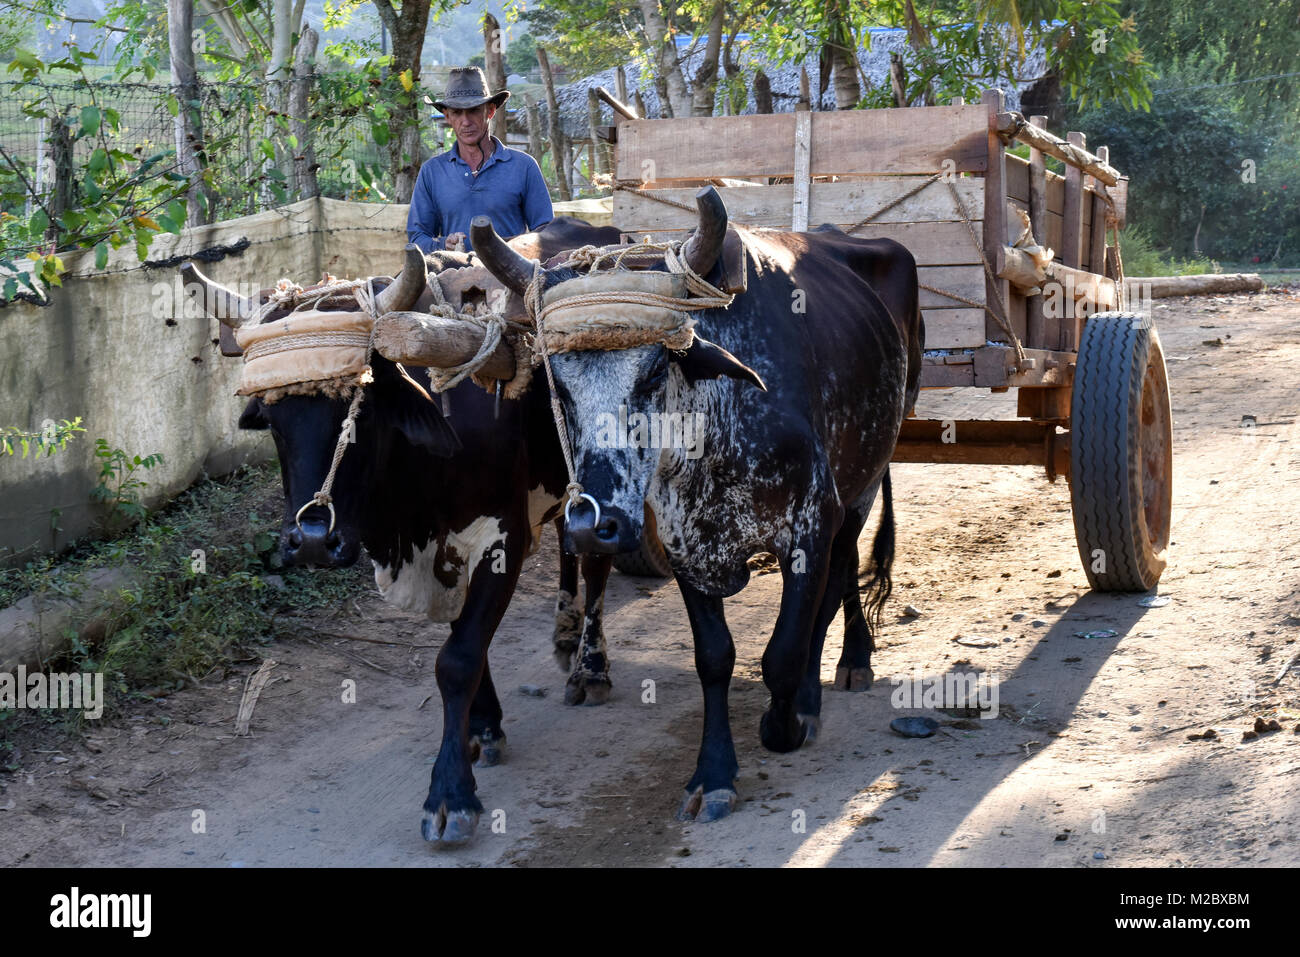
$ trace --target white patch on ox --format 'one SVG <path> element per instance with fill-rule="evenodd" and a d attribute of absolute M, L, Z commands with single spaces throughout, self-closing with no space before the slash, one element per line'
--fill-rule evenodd
<path fill-rule="evenodd" d="M 374 561 L 376 583 L 383 599 L 404 610 L 424 613 L 433 621 L 450 622 L 458 617 L 464 604 L 469 582 L 478 566 L 496 545 L 505 543 L 506 534 L 501 521 L 488 515 L 476 519 L 462 530 L 452 532 L 443 538 L 431 540 L 427 545 L 414 551 L 412 560 L 394 569 Z"/>

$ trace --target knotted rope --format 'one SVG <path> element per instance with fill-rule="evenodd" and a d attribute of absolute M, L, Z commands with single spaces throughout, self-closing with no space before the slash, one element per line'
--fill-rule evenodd
<path fill-rule="evenodd" d="M 371 367 L 377 306 L 373 285 L 374 278 L 341 281 L 329 277 L 324 284 L 307 290 L 287 279 L 281 279 L 251 319 L 237 334 L 266 336 L 248 342 L 244 349 L 247 375 L 249 362 L 296 350 L 341 347 L 364 349 L 362 369 L 355 379 L 343 385 L 351 391 L 349 407 L 342 424 L 327 474 L 319 490 L 296 512 L 295 521 L 301 528 L 301 516 L 312 505 L 327 508 L 330 515 L 329 532 L 335 528 L 335 515 L 331 492 L 338 468 L 348 445 L 355 440 L 355 425 L 367 386 L 373 379 Z M 350 299 L 355 301 L 364 315 L 366 331 L 358 329 L 320 329 L 299 333 L 288 331 L 289 323 L 283 333 L 267 335 L 267 328 L 258 328 L 273 311 L 290 307 L 290 314 L 276 323 L 293 318 L 316 319 L 327 302 L 344 302 Z M 337 383 L 331 380 L 282 384 L 273 387 L 248 390 L 270 401 L 292 391 L 303 391 L 307 388 L 328 394 L 338 394 Z M 340 318 L 349 316 L 348 312 L 340 312 Z"/>
<path fill-rule="evenodd" d="M 341 428 L 329 469 L 320 489 L 299 510 L 295 516 L 295 523 L 300 526 L 301 514 L 312 505 L 327 508 L 330 516 L 329 533 L 334 532 L 335 514 L 331 494 L 333 481 L 348 444 L 355 441 L 355 424 L 365 392 L 364 386 L 374 380 L 370 367 L 374 344 L 374 331 L 377 312 L 372 279 L 354 281 L 352 291 L 358 304 L 371 321 L 371 332 L 366 346 L 364 371 L 360 375 Z"/>

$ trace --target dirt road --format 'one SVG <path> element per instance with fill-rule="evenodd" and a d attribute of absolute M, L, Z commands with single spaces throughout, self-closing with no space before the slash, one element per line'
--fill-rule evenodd
<path fill-rule="evenodd" d="M 441 728 L 431 648 L 369 645 L 333 634 L 437 645 L 446 628 L 397 614 L 367 595 L 351 615 L 320 619 L 306 640 L 272 646 L 276 677 L 257 705 L 250 738 L 231 733 L 245 674 L 163 700 L 93 732 L 67 754 L 24 753 L 19 771 L 0 777 L 0 864 L 101 865 L 776 865 L 1293 865 L 1300 860 L 1300 665 L 1274 680 L 1300 646 L 1300 533 L 1295 369 L 1300 362 L 1300 295 L 1274 294 L 1157 303 L 1155 315 L 1169 362 L 1175 425 L 1174 546 L 1159 591 L 1173 600 L 1162 608 L 1140 608 L 1137 595 L 1092 595 L 1077 561 L 1067 488 L 1028 468 L 897 465 L 894 480 L 899 528 L 894 594 L 868 694 L 827 692 L 817 745 L 789 755 L 769 754 L 757 742 L 757 724 L 767 698 L 757 668 L 776 611 L 780 577 L 764 574 L 726 605 L 739 653 L 730 702 L 741 770 L 737 813 L 719 823 L 682 825 L 671 819 L 697 750 L 701 699 L 692 663 L 689 629 L 675 586 L 613 576 L 606 605 L 615 686 L 612 700 L 601 708 L 568 708 L 550 647 L 554 537 L 534 556 L 491 652 L 506 712 L 507 761 L 475 772 L 486 811 L 472 847 L 435 852 L 420 837 L 417 822 Z M 940 677 L 956 667 L 998 677 L 1000 715 L 987 721 L 892 708 L 890 676 Z M 923 415 L 997 415 L 1015 399 L 972 392 L 923 395 Z M 888 726 L 900 714 L 929 714 L 946 724 L 930 739 L 901 739 Z M 1279 718 L 1284 730 L 1242 741 L 1256 715 Z M 822 676 L 830 683 L 842 633 L 837 621 L 828 639 Z M 999 639 L 995 648 L 966 648 L 953 640 L 969 634 Z M 345 679 L 356 682 L 356 703 L 343 703 Z M 546 698 L 521 694 L 524 683 L 548 688 Z M 899 616 L 907 603 L 923 611 L 918 619 Z M 1216 740 L 1187 740 L 1212 727 Z"/>

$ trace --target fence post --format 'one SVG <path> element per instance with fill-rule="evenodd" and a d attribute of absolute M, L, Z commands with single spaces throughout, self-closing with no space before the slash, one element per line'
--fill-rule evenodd
<path fill-rule="evenodd" d="M 53 178 L 46 207 L 51 220 L 44 238 L 49 241 L 57 240 L 60 229 L 58 222 L 62 214 L 74 206 L 73 151 L 70 129 L 65 117 L 59 116 L 52 120 L 46 146 Z"/>
<path fill-rule="evenodd" d="M 292 195 L 299 199 L 314 198 L 320 194 L 317 176 L 318 165 L 315 160 L 310 119 L 310 91 L 314 76 L 314 61 L 319 34 L 307 25 L 299 40 L 289 95 L 290 132 L 297 142 L 292 158 Z"/>
<path fill-rule="evenodd" d="M 537 53 L 546 91 L 548 110 L 548 120 L 553 164 L 555 168 L 558 192 L 562 201 L 572 200 L 568 174 L 568 150 L 560 119 L 552 72 L 546 52 L 542 46 L 537 46 Z"/>

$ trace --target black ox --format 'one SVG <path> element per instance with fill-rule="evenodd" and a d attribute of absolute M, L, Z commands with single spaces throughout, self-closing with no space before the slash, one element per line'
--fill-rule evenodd
<path fill-rule="evenodd" d="M 856 239 L 831 226 L 804 233 L 736 230 L 745 252 L 748 288 L 729 307 L 698 311 L 695 342 L 681 354 L 653 344 L 608 351 L 559 352 L 550 359 L 574 450 L 577 479 L 600 507 L 572 511 L 565 546 L 586 554 L 610 554 L 635 548 L 642 530 L 643 503 L 650 505 L 684 600 L 694 637 L 696 666 L 705 698 L 701 749 L 679 816 L 713 821 L 734 808 L 737 767 L 726 698 L 736 654 L 722 604 L 749 581 L 747 559 L 760 550 L 775 553 L 784 579 L 779 615 L 761 663 L 771 702 L 759 726 L 761 742 L 776 753 L 792 751 L 817 734 L 821 705 L 820 660 L 827 627 L 843 606 L 847 632 L 836 685 L 855 690 L 870 685 L 873 640 L 859 600 L 857 540 L 878 490 L 884 485 L 882 520 L 873 545 L 874 570 L 868 589 L 870 619 L 874 625 L 891 586 L 894 526 L 888 469 L 901 424 L 917 397 L 923 341 L 915 260 L 894 241 Z M 622 405 L 629 419 L 635 412 L 703 415 L 703 454 L 611 442 L 598 433 Z M 711 186 L 697 194 L 700 222 L 682 254 L 693 271 L 719 286 L 727 210 Z M 510 288 L 521 291 L 532 277 L 532 265 L 503 243 L 481 216 L 470 231 L 474 247 L 489 269 Z M 572 268 L 551 268 L 543 279 L 547 289 L 579 275 Z"/>
<path fill-rule="evenodd" d="M 470 839 L 482 810 L 471 765 L 496 765 L 503 753 L 502 710 L 489 672 L 487 649 L 513 594 L 521 567 L 544 522 L 554 520 L 562 534 L 563 519 L 558 517 L 567 478 L 544 377 L 538 377 L 520 400 L 500 402 L 468 380 L 449 391 L 450 416 L 430 394 L 427 369 L 406 369 L 374 353 L 372 373 L 355 427 L 355 442 L 344 452 L 333 484 L 334 526 L 324 508 L 308 505 L 327 474 L 347 409 L 347 399 L 315 395 L 287 395 L 270 404 L 252 397 L 238 421 L 241 428 L 271 430 L 278 452 L 286 498 L 280 548 L 287 564 L 341 567 L 355 563 L 363 545 L 374 563 L 377 584 L 385 600 L 452 625 L 436 661 L 436 677 L 444 708 L 443 735 L 424 808 L 422 832 L 426 840 L 450 845 Z M 611 563 L 609 556 L 584 556 L 585 614 L 575 607 L 579 559 L 563 552 L 554 642 L 561 665 L 575 664 L 566 689 L 566 702 L 597 704 L 605 701 L 610 688 L 601 618 L 602 598 Z M 544 260 L 579 245 L 617 242 L 619 232 L 560 217 L 542 231 L 511 240 L 524 253 Z M 426 259 L 410 245 L 404 270 L 392 284 L 378 291 L 378 312 L 427 309 L 433 298 L 426 284 Z M 188 291 L 203 294 L 208 313 L 233 327 L 258 306 L 208 280 L 189 264 L 182 269 Z M 223 330 L 224 352 L 238 354 L 232 338 Z M 282 319 L 288 310 L 275 309 L 263 321 Z"/>

